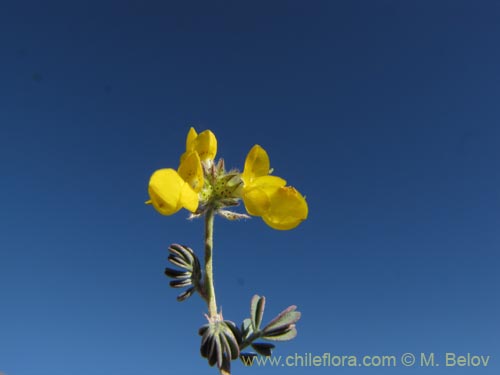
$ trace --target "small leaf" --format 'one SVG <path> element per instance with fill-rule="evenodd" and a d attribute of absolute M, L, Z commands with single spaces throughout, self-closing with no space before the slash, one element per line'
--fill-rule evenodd
<path fill-rule="evenodd" d="M 231 331 L 235 338 L 238 344 L 242 342 L 242 334 L 240 330 L 235 324 L 234 322 L 230 321 L 225 321 L 226 325 Z"/>
<path fill-rule="evenodd" d="M 212 336 L 206 331 L 203 336 L 200 348 L 200 353 L 202 357 L 207 358 L 208 358 L 210 348 L 212 343 L 211 343 L 213 336 Z"/>
<path fill-rule="evenodd" d="M 188 247 L 176 244 L 172 244 L 169 248 L 169 253 L 168 260 L 176 266 L 181 268 L 181 270 L 170 268 L 167 267 L 164 272 L 166 276 L 176 280 L 170 282 L 170 286 L 176 288 L 188 287 L 193 285 L 193 288 L 189 288 L 184 292 L 177 296 L 177 300 L 181 302 L 187 299 L 197 290 L 201 292 L 202 287 L 201 282 L 202 271 L 201 270 L 199 261 L 192 249 L 188 248 Z"/>
<path fill-rule="evenodd" d="M 263 315 L 263 313 L 265 305 L 265 297 L 261 297 L 257 295 L 254 295 L 251 301 L 251 311 L 250 311 L 253 329 L 255 332 L 259 330 Z"/>
<path fill-rule="evenodd" d="M 253 329 L 251 319 L 248 318 L 243 320 L 241 330 L 242 334 L 242 338 L 245 339 L 249 337 L 253 332 Z"/>
<path fill-rule="evenodd" d="M 224 356 L 224 358 L 222 366 L 220 369 L 220 374 L 223 375 L 231 375 L 231 369 L 230 371 L 231 361 L 226 357 L 228 356 Z"/>
<path fill-rule="evenodd" d="M 191 271 L 191 265 L 187 264 L 183 259 L 177 256 L 173 255 L 169 255 L 168 257 L 168 261 L 169 261 L 173 264 L 181 268 Z"/>
<path fill-rule="evenodd" d="M 295 327 L 295 324 L 290 324 L 290 325 L 278 327 L 279 328 L 274 328 L 270 330 L 266 330 L 264 334 L 266 336 L 275 336 L 280 335 L 289 331 L 294 327 Z"/>
<path fill-rule="evenodd" d="M 210 343 L 208 354 L 208 362 L 210 366 L 212 366 L 216 363 L 217 359 L 217 350 L 216 345 L 217 347 L 216 341 L 216 337 L 218 336 L 212 336 Z"/>
<path fill-rule="evenodd" d="M 296 337 L 297 333 L 297 329 L 296 331 L 295 325 L 290 325 L 289 329 L 279 332 L 272 333 L 271 335 L 266 335 L 262 337 L 263 339 L 273 341 L 287 341 L 292 339 Z"/>
<path fill-rule="evenodd" d="M 275 318 L 262 330 L 266 333 L 271 330 L 277 329 L 288 326 L 295 323 L 300 319 L 301 313 L 297 311 L 295 311 L 297 307 L 294 304 L 283 311 Z"/>
<path fill-rule="evenodd" d="M 236 329 L 234 323 L 230 321 L 224 321 L 207 318 L 210 322 L 200 328 L 198 332 L 202 337 L 200 349 L 200 352 L 203 357 L 207 358 L 210 366 L 214 366 L 216 364 L 221 372 L 226 371 L 230 368 L 228 362 L 240 356 L 239 345 L 232 329 Z"/>
<path fill-rule="evenodd" d="M 201 277 L 201 270 L 200 263 L 197 257 L 195 256 L 193 264 L 191 269 L 193 273 L 193 277 L 200 279 Z"/>
<path fill-rule="evenodd" d="M 185 300 L 191 296 L 194 293 L 195 289 L 194 287 L 191 287 L 189 288 L 177 296 L 177 301 L 180 302 L 184 301 Z"/>
<path fill-rule="evenodd" d="M 181 288 L 186 286 L 190 286 L 192 283 L 191 279 L 184 279 L 180 280 L 174 280 L 169 283 L 171 287 L 176 288 Z"/>
<path fill-rule="evenodd" d="M 165 273 L 166 276 L 173 278 L 179 279 L 184 278 L 188 278 L 191 276 L 191 272 L 187 271 L 182 271 L 169 268 L 166 268 L 164 273 Z"/>
<path fill-rule="evenodd" d="M 255 349 L 257 352 L 258 353 L 264 356 L 271 356 L 272 352 L 272 348 L 273 350 L 275 347 L 275 345 L 267 343 L 255 343 L 251 345 L 253 349 Z"/>
<path fill-rule="evenodd" d="M 231 360 L 234 360 L 238 358 L 240 353 L 239 346 L 239 345 L 234 336 L 231 337 L 225 336 L 227 338 L 229 346 L 230 352 L 229 350 Z"/>
<path fill-rule="evenodd" d="M 207 330 L 208 330 L 210 326 L 209 324 L 207 324 L 203 325 L 203 326 L 199 328 L 198 334 L 201 336 L 203 336 Z"/>
<path fill-rule="evenodd" d="M 194 254 L 193 250 L 186 246 L 181 245 L 177 244 L 173 244 L 169 247 L 169 251 L 174 254 L 177 254 L 184 259 L 185 259 L 188 264 L 192 264 L 194 260 Z"/>
<path fill-rule="evenodd" d="M 223 335 L 216 334 L 214 337 L 216 345 L 215 347 L 216 353 L 215 353 L 217 360 L 217 367 L 221 369 L 222 365 L 224 350 L 222 339 Z"/>
<path fill-rule="evenodd" d="M 228 357 L 232 360 L 238 358 L 239 354 L 239 346 L 231 330 L 228 329 L 228 334 L 224 333 L 225 334 L 220 335 L 224 348 L 224 352 L 227 353 Z"/>

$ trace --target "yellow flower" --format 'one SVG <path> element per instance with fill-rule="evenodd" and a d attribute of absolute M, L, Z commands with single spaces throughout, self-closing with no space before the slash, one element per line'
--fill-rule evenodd
<path fill-rule="evenodd" d="M 151 204 L 160 213 L 164 215 L 171 215 L 177 212 L 183 207 L 194 213 L 198 208 L 199 202 L 199 198 L 198 194 L 204 186 L 204 177 L 200 153 L 204 155 L 207 159 L 215 156 L 217 142 L 213 133 L 209 131 L 205 131 L 198 135 L 192 127 L 187 135 L 186 152 L 182 155 L 180 164 L 177 171 L 172 168 L 156 170 L 150 178 L 148 190 L 150 198 L 146 203 Z"/>
<path fill-rule="evenodd" d="M 214 160 L 217 152 L 217 140 L 214 134 L 210 130 L 206 130 L 199 134 L 198 135 L 196 131 L 192 126 L 188 133 L 186 141 L 186 151 L 181 157 L 181 163 L 188 154 L 193 151 L 197 152 L 201 161 L 210 160 Z"/>
<path fill-rule="evenodd" d="M 255 145 L 248 154 L 245 163 L 244 171 L 241 176 L 244 183 L 242 193 L 242 197 L 247 211 L 250 215 L 262 217 L 265 223 L 274 229 L 283 230 L 293 229 L 308 217 L 308 207 L 304 198 L 297 190 L 292 187 L 287 187 L 285 180 L 279 177 L 269 175 L 270 167 L 269 157 L 264 149 L 258 145 Z"/>
<path fill-rule="evenodd" d="M 279 230 L 288 230 L 294 228 L 307 218 L 308 212 L 308 206 L 303 196 L 292 187 L 286 186 L 286 181 L 279 177 L 270 175 L 270 164 L 268 154 L 259 145 L 255 145 L 248 154 L 245 163 L 243 173 L 235 171 L 225 172 L 223 160 L 216 164 L 212 164 L 217 152 L 217 140 L 215 136 L 209 129 L 198 134 L 194 128 L 190 128 L 186 138 L 186 151 L 182 154 L 180 164 L 177 170 L 169 168 L 155 171 L 150 179 L 148 190 L 150 198 L 146 203 L 152 204 L 157 211 L 164 215 L 171 215 L 184 208 L 200 216 L 210 207 L 214 208 L 217 212 L 226 217 L 243 217 L 247 215 L 231 213 L 223 208 L 237 204 L 237 199 L 242 198 L 246 209 L 250 215 L 261 217 L 268 226 Z"/>
<path fill-rule="evenodd" d="M 148 190 L 151 201 L 145 202 L 152 204 L 155 209 L 160 213 L 164 215 L 172 215 L 184 207 L 192 212 L 196 211 L 198 207 L 198 195 L 189 185 L 189 184 L 180 177 L 177 171 L 170 169 L 161 169 L 154 172 L 150 179 Z"/>

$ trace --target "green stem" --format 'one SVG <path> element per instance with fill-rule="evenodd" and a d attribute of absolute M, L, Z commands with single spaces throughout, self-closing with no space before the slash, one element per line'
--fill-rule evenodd
<path fill-rule="evenodd" d="M 214 219 L 215 213 L 213 208 L 209 208 L 206 213 L 205 220 L 205 279 L 204 283 L 205 289 L 205 295 L 208 307 L 208 314 L 211 318 L 217 316 L 217 308 L 214 285 L 213 274 L 213 264 L 212 260 L 213 254 L 213 233 Z"/>
<path fill-rule="evenodd" d="M 206 211 L 205 222 L 205 269 L 204 292 L 208 307 L 208 314 L 211 319 L 217 316 L 217 308 L 214 285 L 213 274 L 213 232 L 215 211 L 213 207 L 211 207 Z M 229 369 L 221 368 L 219 373 L 222 375 L 231 375 Z"/>
<path fill-rule="evenodd" d="M 241 350 L 252 344 L 253 342 L 254 341 L 258 339 L 262 336 L 262 331 L 258 331 L 253 333 L 239 345 L 239 349 Z"/>

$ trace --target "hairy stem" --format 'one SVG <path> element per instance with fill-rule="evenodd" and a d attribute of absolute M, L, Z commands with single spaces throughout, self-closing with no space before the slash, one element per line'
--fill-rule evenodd
<path fill-rule="evenodd" d="M 262 336 L 262 331 L 258 331 L 253 333 L 247 338 L 239 345 L 239 349 L 241 350 L 252 344 L 253 342 L 254 341 L 258 339 Z"/>
<path fill-rule="evenodd" d="M 204 296 L 208 306 L 208 314 L 211 319 L 217 315 L 217 308 L 214 284 L 213 275 L 213 232 L 215 211 L 213 207 L 210 207 L 206 213 L 205 218 L 205 265 Z M 221 375 L 231 375 L 229 368 L 223 368 L 225 367 L 219 369 Z"/>
<path fill-rule="evenodd" d="M 214 215 L 214 208 L 209 208 L 206 213 L 205 218 L 205 278 L 204 282 L 205 290 L 205 295 L 208 307 L 208 314 L 211 318 L 216 316 L 217 312 L 217 308 L 214 285 L 213 274 L 213 237 Z"/>

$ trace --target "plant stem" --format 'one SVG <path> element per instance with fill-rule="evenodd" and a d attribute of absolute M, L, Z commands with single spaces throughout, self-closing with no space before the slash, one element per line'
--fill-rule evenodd
<path fill-rule="evenodd" d="M 253 342 L 254 341 L 258 339 L 262 336 L 262 331 L 258 331 L 253 333 L 239 345 L 240 350 L 241 350 L 252 344 Z"/>
<path fill-rule="evenodd" d="M 213 264 L 212 260 L 213 254 L 213 233 L 214 219 L 215 213 L 212 207 L 207 210 L 205 217 L 205 278 L 204 283 L 205 291 L 205 295 L 208 307 L 208 314 L 211 319 L 217 315 L 217 308 L 214 285 L 213 274 Z"/>
<path fill-rule="evenodd" d="M 204 292 L 208 307 L 208 314 L 211 319 L 217 316 L 217 308 L 213 276 L 213 232 L 215 211 L 213 207 L 211 207 L 206 211 L 205 222 L 205 269 Z M 219 370 L 221 375 L 231 375 L 229 368 L 220 368 Z"/>

